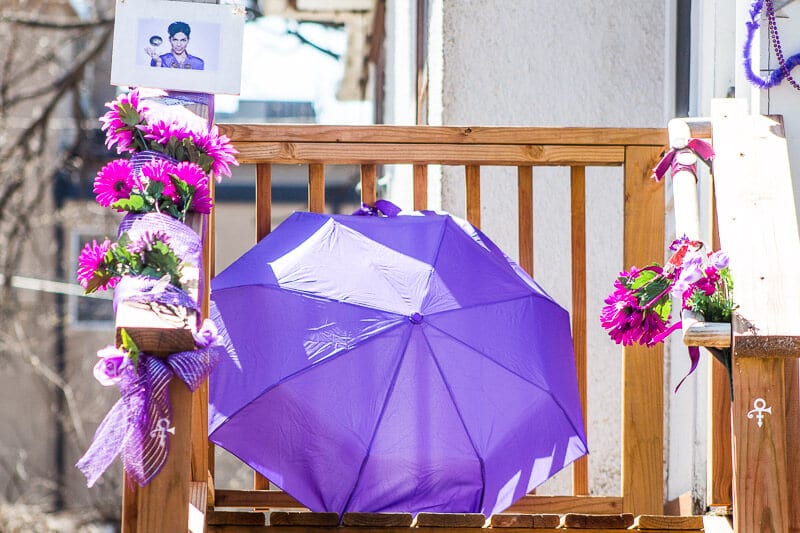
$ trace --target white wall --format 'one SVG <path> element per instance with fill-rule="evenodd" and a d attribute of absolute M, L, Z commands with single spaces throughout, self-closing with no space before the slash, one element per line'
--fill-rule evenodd
<path fill-rule="evenodd" d="M 672 1 L 615 0 L 604 2 L 565 2 L 558 0 L 437 0 L 431 2 L 432 21 L 429 41 L 431 77 L 431 124 L 457 125 L 597 126 L 664 127 L 672 114 L 673 100 Z M 619 169 L 588 169 L 587 194 L 594 199 L 588 214 L 588 260 L 594 267 L 588 281 L 590 306 L 589 421 L 591 491 L 596 494 L 620 493 L 620 416 L 621 352 L 601 330 L 597 322 L 602 301 L 622 264 L 621 251 L 622 225 L 608 225 L 607 220 L 619 220 L 622 208 L 622 183 Z M 569 274 L 569 235 L 567 170 L 535 169 L 535 264 L 537 280 L 565 307 L 570 301 Z M 511 222 L 516 219 L 516 179 L 513 170 L 498 173 L 485 168 L 482 174 L 482 227 L 513 258 L 517 253 L 516 233 Z M 459 215 L 464 215 L 463 170 L 444 168 L 440 201 L 443 208 Z M 395 22 L 410 14 L 412 1 L 390 0 L 387 5 Z M 569 480 L 563 477 L 548 488 L 555 492 L 569 492 Z M 398 85 L 394 108 L 403 100 L 406 86 L 395 69 Z M 390 56 L 403 57 L 414 52 L 399 45 L 388 50 Z M 396 87 L 387 83 L 387 96 L 391 99 Z"/>

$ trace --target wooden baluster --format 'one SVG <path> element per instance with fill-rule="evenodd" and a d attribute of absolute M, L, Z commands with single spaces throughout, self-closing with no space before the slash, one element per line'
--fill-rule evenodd
<path fill-rule="evenodd" d="M 428 176 L 428 169 L 427 165 L 421 164 L 415 164 L 413 167 L 413 206 L 414 210 L 427 210 Z"/>
<path fill-rule="evenodd" d="M 533 276 L 533 174 L 531 166 L 518 166 L 518 232 L 519 264 L 529 275 Z"/>
<path fill-rule="evenodd" d="M 707 491 L 707 504 L 712 507 L 724 507 L 732 513 L 732 457 L 730 381 L 728 372 L 724 365 L 714 357 L 707 357 L 711 362 L 709 381 L 710 403 L 708 441 L 708 449 L 709 475 Z M 721 249 L 716 217 L 712 218 L 712 249 L 717 250 Z M 710 202 L 711 213 L 716 214 L 715 196 L 712 191 Z"/>
<path fill-rule="evenodd" d="M 571 246 L 572 264 L 572 326 L 575 362 L 584 426 L 587 427 L 587 349 L 586 326 L 586 221 L 585 166 L 571 167 Z M 588 460 L 585 456 L 573 463 L 573 495 L 589 495 L 588 476 Z"/>
<path fill-rule="evenodd" d="M 623 348 L 623 414 L 622 487 L 624 512 L 636 514 L 663 514 L 663 348 L 660 344 L 653 347 L 631 346 Z M 651 170 L 658 161 L 663 148 L 650 146 L 627 146 L 625 150 L 624 185 L 624 245 L 623 262 L 626 268 L 632 265 L 641 266 L 663 260 L 665 232 L 664 228 L 665 208 L 663 187 L 650 178 Z"/>
<path fill-rule="evenodd" d="M 271 231 L 272 195 L 272 168 L 270 163 L 258 163 L 256 167 L 256 241 L 259 241 L 268 235 Z M 265 490 L 269 489 L 269 480 L 258 472 L 254 472 L 254 477 L 253 486 L 255 490 Z"/>
<path fill-rule="evenodd" d="M 373 207 L 377 199 L 377 193 L 376 189 L 377 185 L 376 170 L 376 165 L 372 164 L 362 164 L 360 168 L 361 174 L 361 201 Z"/>
<path fill-rule="evenodd" d="M 466 215 L 467 221 L 480 230 L 481 217 L 480 188 L 480 167 L 476 165 L 467 165 L 465 169 L 466 185 Z"/>
<path fill-rule="evenodd" d="M 271 232 L 272 204 L 272 168 L 270 163 L 260 163 L 256 165 L 256 240 L 259 241 Z"/>
<path fill-rule="evenodd" d="M 324 213 L 325 209 L 325 189 L 324 164 L 309 164 L 309 211 L 316 213 Z"/>

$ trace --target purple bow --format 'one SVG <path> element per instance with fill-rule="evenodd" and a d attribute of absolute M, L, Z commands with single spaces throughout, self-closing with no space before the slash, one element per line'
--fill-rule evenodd
<path fill-rule="evenodd" d="M 380 199 L 375 202 L 374 206 L 364 203 L 362 205 L 359 209 L 352 213 L 352 215 L 361 216 L 377 216 L 382 213 L 384 215 L 388 217 L 396 217 L 401 211 L 400 207 L 393 203 L 387 200 Z"/>
<path fill-rule="evenodd" d="M 686 164 L 680 161 L 680 153 L 692 152 L 711 168 L 714 155 L 713 147 L 707 142 L 700 139 L 690 138 L 684 148 L 671 148 L 664 156 L 658 164 L 653 170 L 652 178 L 660 182 L 666 172 L 667 168 L 671 169 L 672 175 L 683 170 L 688 170 L 694 174 L 696 170 L 695 164 Z"/>
<path fill-rule="evenodd" d="M 123 371 L 119 384 L 121 397 L 111 409 L 96 431 L 92 444 L 76 465 L 86 476 L 88 486 L 92 487 L 117 456 L 121 455 L 124 468 L 128 475 L 141 486 L 148 484 L 164 465 L 169 451 L 169 434 L 176 432 L 171 425 L 171 412 L 167 386 L 173 376 L 177 376 L 193 391 L 197 389 L 220 358 L 223 348 L 212 343 L 196 350 L 174 353 L 165 358 L 141 354 L 137 370 L 132 364 Z"/>

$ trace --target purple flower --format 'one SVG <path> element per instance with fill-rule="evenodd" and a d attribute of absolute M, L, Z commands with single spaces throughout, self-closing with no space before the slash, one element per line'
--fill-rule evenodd
<path fill-rule="evenodd" d="M 145 122 L 145 118 L 148 108 L 140 102 L 138 91 L 134 90 L 126 95 L 122 95 L 117 99 L 104 105 L 109 109 L 100 119 L 102 131 L 106 132 L 106 146 L 109 150 L 116 145 L 116 150 L 119 155 L 125 152 L 133 153 L 140 149 L 145 148 L 137 138 L 138 134 L 137 127 Z"/>
<path fill-rule="evenodd" d="M 701 255 L 696 253 L 692 253 L 685 256 L 678 277 L 673 286 L 672 291 L 673 296 L 678 297 L 685 294 L 697 282 L 704 278 L 703 265 L 703 260 Z"/>
<path fill-rule="evenodd" d="M 178 163 L 173 175 L 180 180 L 188 184 L 194 190 L 188 210 L 206 214 L 210 213 L 213 205 L 209 188 L 209 180 L 202 168 L 196 164 L 187 162 Z"/>
<path fill-rule="evenodd" d="M 728 268 L 729 264 L 729 256 L 723 250 L 719 250 L 709 255 L 709 261 L 712 265 L 718 269 L 723 269 Z"/>
<path fill-rule="evenodd" d="M 112 345 L 110 345 L 105 348 L 98 351 L 97 355 L 100 359 L 95 366 L 93 372 L 94 376 L 101 385 L 106 386 L 110 386 L 119 383 L 122 374 L 129 365 L 130 361 L 125 351 L 119 349 Z"/>
<path fill-rule="evenodd" d="M 95 193 L 97 202 L 104 207 L 108 207 L 115 202 L 121 199 L 129 198 L 133 187 L 131 176 L 132 166 L 129 160 L 117 159 L 104 166 L 98 173 L 94 182 L 93 192 Z"/>
<path fill-rule="evenodd" d="M 79 264 L 76 275 L 77 279 L 81 286 L 88 290 L 91 284 L 95 285 L 92 290 L 97 289 L 104 290 L 108 288 L 113 288 L 120 279 L 112 275 L 105 267 L 105 262 L 107 254 L 111 246 L 111 242 L 107 239 L 99 245 L 94 239 L 91 243 L 87 243 L 79 256 L 78 262 Z"/>
<path fill-rule="evenodd" d="M 151 251 L 155 243 L 160 241 L 168 245 L 169 243 L 169 238 L 165 231 L 157 230 L 146 230 L 138 239 L 129 243 L 127 247 L 128 251 L 134 254 L 141 254 L 145 252 Z"/>
<path fill-rule="evenodd" d="M 199 331 L 193 334 L 194 339 L 197 347 L 203 349 L 220 345 L 221 339 L 219 338 L 217 329 L 215 323 L 209 319 L 205 319 Z"/>

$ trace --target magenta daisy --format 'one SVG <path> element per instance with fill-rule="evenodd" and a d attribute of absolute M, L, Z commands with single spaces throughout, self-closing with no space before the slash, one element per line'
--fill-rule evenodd
<path fill-rule="evenodd" d="M 210 131 L 206 131 L 202 133 L 193 132 L 193 138 L 195 145 L 211 159 L 210 172 L 218 183 L 223 176 L 231 176 L 230 165 L 237 166 L 238 162 L 235 157 L 238 152 L 230 143 L 229 138 L 224 135 L 220 135 L 217 126 L 213 126 Z"/>
<path fill-rule="evenodd" d="M 116 159 L 104 166 L 98 173 L 94 182 L 93 192 L 95 193 L 97 202 L 104 207 L 108 207 L 118 200 L 122 199 L 129 198 L 133 187 L 131 176 L 132 165 L 129 160 Z"/>
<path fill-rule="evenodd" d="M 151 251 L 155 243 L 162 242 L 168 245 L 169 243 L 169 238 L 165 231 L 157 230 L 152 231 L 147 230 L 135 241 L 132 241 L 127 247 L 128 251 L 135 254 L 140 254 L 144 252 Z"/>
<path fill-rule="evenodd" d="M 187 211 L 193 211 L 206 214 L 210 213 L 213 206 L 209 188 L 209 181 L 207 176 L 201 167 L 196 164 L 187 162 L 177 164 L 173 175 L 190 186 L 194 193 L 189 197 L 190 205 L 185 206 Z"/>
<path fill-rule="evenodd" d="M 168 175 L 175 172 L 175 164 L 163 159 L 156 159 L 148 162 L 143 165 L 141 171 L 142 175 L 145 179 L 145 183 L 160 182 L 164 185 L 162 195 L 168 198 L 173 202 L 180 202 L 180 197 Z"/>
<path fill-rule="evenodd" d="M 145 114 L 149 109 L 140 101 L 138 91 L 134 90 L 128 94 L 119 96 L 116 100 L 104 104 L 109 110 L 100 118 L 101 128 L 106 134 L 106 146 L 109 150 L 116 145 L 116 150 L 119 155 L 125 152 L 133 153 L 141 149 L 146 149 L 137 127 L 145 122 Z"/>
<path fill-rule="evenodd" d="M 97 290 L 103 290 L 114 287 L 120 279 L 112 275 L 109 271 L 105 262 L 109 250 L 111 246 L 111 242 L 107 239 L 99 244 L 94 239 L 91 243 L 87 243 L 79 255 L 76 277 L 80 285 L 85 288 L 87 293 Z"/>
<path fill-rule="evenodd" d="M 140 129 L 144 135 L 145 139 L 155 142 L 165 147 L 169 144 L 172 139 L 179 142 L 187 138 L 191 138 L 192 134 L 186 126 L 170 121 L 158 120 L 146 125 L 142 125 Z"/>

